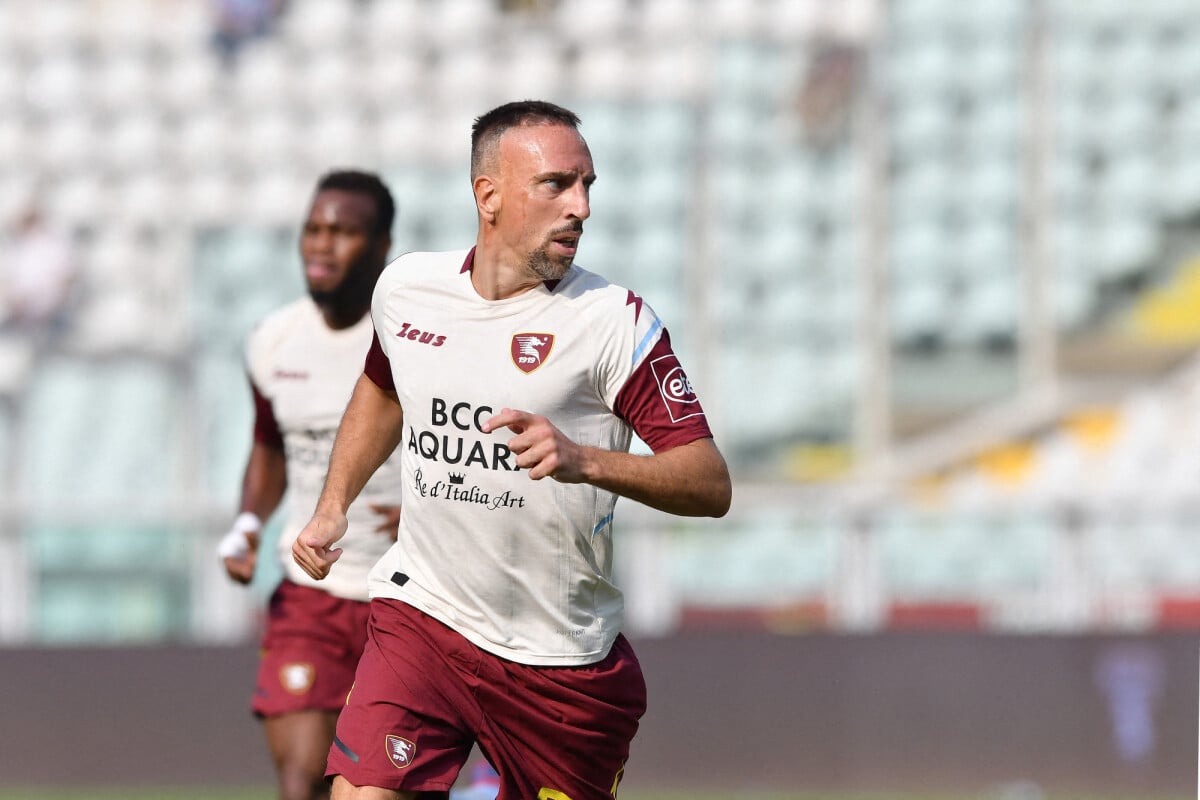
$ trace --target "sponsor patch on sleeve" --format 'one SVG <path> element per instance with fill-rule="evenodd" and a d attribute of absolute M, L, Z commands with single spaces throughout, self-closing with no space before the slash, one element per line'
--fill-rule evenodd
<path fill-rule="evenodd" d="M 650 366 L 659 390 L 660 395 L 672 421 L 676 423 L 694 416 L 704 415 L 693 387 L 674 353 L 651 360 Z"/>

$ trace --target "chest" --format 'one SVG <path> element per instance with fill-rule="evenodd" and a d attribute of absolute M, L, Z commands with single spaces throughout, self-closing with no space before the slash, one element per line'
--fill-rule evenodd
<path fill-rule="evenodd" d="M 451 425 L 474 427 L 491 413 L 507 406 L 559 419 L 601 408 L 597 379 L 597 344 L 578 313 L 546 303 L 523 311 L 494 315 L 467 312 L 454 318 L 427 311 L 419 305 L 399 306 L 389 320 L 389 358 L 406 419 L 437 425 L 447 413 Z"/>
<path fill-rule="evenodd" d="M 361 370 L 370 344 L 370 330 L 365 328 L 361 335 L 297 337 L 283 342 L 269 352 L 258 370 L 261 387 L 271 403 L 278 424 L 285 431 L 337 427 Z"/>

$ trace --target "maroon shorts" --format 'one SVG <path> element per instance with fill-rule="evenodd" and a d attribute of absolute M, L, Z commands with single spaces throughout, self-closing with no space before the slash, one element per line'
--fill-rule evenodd
<path fill-rule="evenodd" d="M 283 580 L 270 599 L 255 693 L 251 705 L 252 711 L 258 716 L 272 716 L 300 710 L 340 710 L 353 683 L 355 668 L 365 645 L 370 603 L 335 597 L 323 591 Z"/>
<path fill-rule="evenodd" d="M 640 666 L 626 638 L 619 636 L 605 660 L 590 665 L 570 667 L 538 667 L 519 664 L 487 653 L 438 621 L 398 600 L 374 599 L 367 643 L 356 676 L 355 685 L 339 718 L 336 737 L 329 754 L 327 775 L 341 775 L 353 785 L 430 793 L 428 797 L 445 797 L 476 742 L 501 775 L 500 800 L 612 800 L 640 720 L 645 710 L 646 690 Z"/>

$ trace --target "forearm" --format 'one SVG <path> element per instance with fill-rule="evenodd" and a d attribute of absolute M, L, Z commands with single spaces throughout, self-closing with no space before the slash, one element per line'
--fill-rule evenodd
<path fill-rule="evenodd" d="M 252 447 L 243 478 L 240 506 L 239 511 L 252 513 L 262 520 L 266 520 L 275 512 L 287 488 L 286 464 L 284 452 L 280 449 L 255 441 Z"/>
<path fill-rule="evenodd" d="M 586 482 L 662 511 L 683 516 L 723 516 L 729 509 L 732 493 L 731 482 L 726 463 L 711 439 L 703 439 L 649 456 L 643 456 L 592 448 L 583 448 L 584 471 Z"/>
<path fill-rule="evenodd" d="M 340 424 L 333 448 L 325 484 L 316 509 L 344 514 L 374 473 L 392 453 L 401 440 L 403 425 L 403 413 L 396 396 L 380 388 L 364 375 L 359 378 Z"/>

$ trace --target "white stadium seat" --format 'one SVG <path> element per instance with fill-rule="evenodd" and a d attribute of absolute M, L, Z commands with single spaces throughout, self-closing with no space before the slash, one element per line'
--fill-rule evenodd
<path fill-rule="evenodd" d="M 272 39 L 266 39 L 247 43 L 239 54 L 237 68 L 232 77 L 234 81 L 233 89 L 234 95 L 242 109 L 251 112 L 261 109 L 286 110 L 290 109 L 298 93 L 305 89 L 294 81 L 294 62 L 282 42 Z"/>
<path fill-rule="evenodd" d="M 42 171 L 52 173 L 59 170 L 67 171 L 96 166 L 97 159 L 103 155 L 96 143 L 104 133 L 93 117 L 83 110 L 56 115 L 54 123 L 38 136 L 38 145 L 34 151 L 40 162 L 39 166 Z"/>
<path fill-rule="evenodd" d="M 421 12 L 427 16 L 426 31 L 439 46 L 449 49 L 476 45 L 490 38 L 497 29 L 500 23 L 498 5 L 490 0 L 438 0 L 431 2 L 427 1 Z"/>
<path fill-rule="evenodd" d="M 79 98 L 90 96 L 91 87 L 90 77 L 82 60 L 68 51 L 57 51 L 54 55 L 38 59 L 29 70 L 25 85 L 25 100 L 33 107 L 48 113 L 79 111 Z"/>
<path fill-rule="evenodd" d="M 154 76 L 157 66 L 147 55 L 132 51 L 125 53 L 112 53 L 103 58 L 97 66 L 93 87 L 93 96 L 98 106 L 108 113 L 117 116 L 135 113 L 145 113 L 152 100 L 156 99 L 154 93 Z"/>
<path fill-rule="evenodd" d="M 155 74 L 155 99 L 166 109 L 180 115 L 186 123 L 193 116 L 213 113 L 223 82 L 222 68 L 213 49 L 200 41 L 178 47 L 172 52 L 172 56 Z"/>
<path fill-rule="evenodd" d="M 511 45 L 499 54 L 493 67 L 495 71 L 494 85 L 507 93 L 509 97 L 532 98 L 559 98 L 568 81 L 566 53 L 560 41 L 539 31 L 523 32 L 518 32 Z"/>
<path fill-rule="evenodd" d="M 324 0 L 289 0 L 282 17 L 281 23 L 282 35 L 304 48 L 314 51 L 339 49 L 347 45 L 356 31 L 358 20 L 354 4 Z"/>
<path fill-rule="evenodd" d="M 95 168 L 85 168 L 76 169 L 56 182 L 46 198 L 47 211 L 63 224 L 82 229 L 100 228 L 111 222 L 115 214 L 112 204 L 112 188 Z"/>
<path fill-rule="evenodd" d="M 19 31 L 20 46 L 32 52 L 63 51 L 78 46 L 82 41 L 86 30 L 87 16 L 81 13 L 77 3 L 67 2 L 36 2 L 19 4 L 10 2 L 6 4 L 14 14 L 20 14 L 20 22 L 0 18 L 0 29 L 10 23 L 13 31 Z M 8 50 L 4 42 L 0 38 L 0 50 Z"/>
<path fill-rule="evenodd" d="M 103 147 L 99 154 L 110 168 L 123 173 L 133 172 L 140 169 L 153 169 L 161 165 L 166 157 L 168 143 L 163 116 L 150 109 L 132 111 L 117 117 L 102 141 Z"/>

